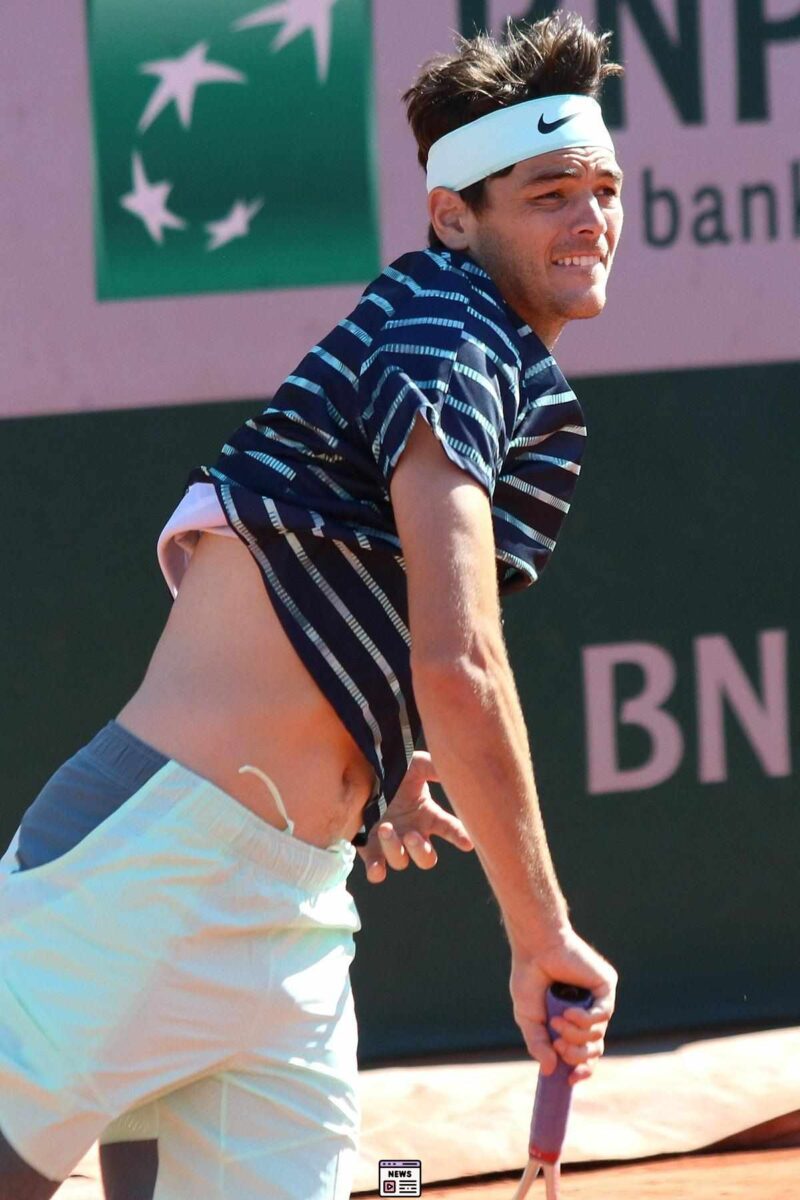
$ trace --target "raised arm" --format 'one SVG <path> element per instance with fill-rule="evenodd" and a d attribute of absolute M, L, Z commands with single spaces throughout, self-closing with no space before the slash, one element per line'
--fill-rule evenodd
<path fill-rule="evenodd" d="M 548 1074 L 556 1062 L 545 1028 L 544 992 L 549 982 L 558 979 L 591 988 L 598 1002 L 588 1017 L 579 1010 L 569 1010 L 555 1047 L 574 1068 L 573 1081 L 587 1076 L 602 1050 L 604 1031 L 613 1009 L 616 975 L 612 968 L 572 931 L 565 901 L 558 886 L 541 819 L 526 729 L 502 634 L 490 500 L 484 488 L 450 460 L 427 423 L 419 416 L 390 481 L 390 494 L 407 570 L 413 687 L 430 753 L 445 791 L 467 829 L 501 909 L 512 952 L 511 989 L 515 1015 L 529 1050 Z"/>

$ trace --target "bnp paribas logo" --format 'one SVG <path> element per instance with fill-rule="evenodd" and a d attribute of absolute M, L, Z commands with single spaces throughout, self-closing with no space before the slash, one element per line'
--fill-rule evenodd
<path fill-rule="evenodd" d="M 95 147 L 95 237 L 97 292 L 100 300 L 366 281 L 379 270 L 376 178 L 373 159 L 370 0 L 278 0 L 259 6 L 256 0 L 87 0 Z"/>

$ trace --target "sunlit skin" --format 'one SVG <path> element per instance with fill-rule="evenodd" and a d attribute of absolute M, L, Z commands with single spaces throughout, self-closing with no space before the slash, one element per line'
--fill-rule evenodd
<path fill-rule="evenodd" d="M 473 212 L 456 192 L 436 187 L 429 195 L 429 216 L 439 238 L 449 249 L 465 251 L 490 274 L 505 299 L 551 350 L 567 322 L 597 316 L 605 305 L 607 281 L 624 219 L 621 200 L 622 172 L 608 149 L 588 147 L 567 149 L 519 161 L 507 175 L 486 180 L 486 204 L 480 212 Z M 564 264 L 564 259 L 579 256 L 592 258 L 592 263 Z"/>

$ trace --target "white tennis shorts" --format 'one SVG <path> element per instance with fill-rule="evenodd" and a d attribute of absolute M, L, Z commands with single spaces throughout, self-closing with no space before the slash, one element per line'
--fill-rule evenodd
<path fill-rule="evenodd" d="M 345 885 L 355 854 L 349 843 L 321 850 L 270 826 L 215 786 L 172 759 L 75 847 L 50 863 L 22 872 L 0 871 L 0 1131 L 22 1157 L 48 1179 L 63 1180 L 100 1135 L 107 1141 L 157 1138 L 159 1166 L 153 1200 L 343 1200 L 349 1196 L 357 1149 L 358 1117 L 355 1020 L 349 978 L 358 913 Z"/>

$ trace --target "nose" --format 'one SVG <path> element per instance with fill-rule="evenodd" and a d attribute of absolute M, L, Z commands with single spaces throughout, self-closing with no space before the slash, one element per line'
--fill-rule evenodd
<path fill-rule="evenodd" d="M 588 192 L 576 198 L 575 210 L 573 216 L 573 233 L 585 236 L 589 235 L 596 238 L 606 233 L 608 226 L 608 221 L 596 195 L 592 192 Z"/>

